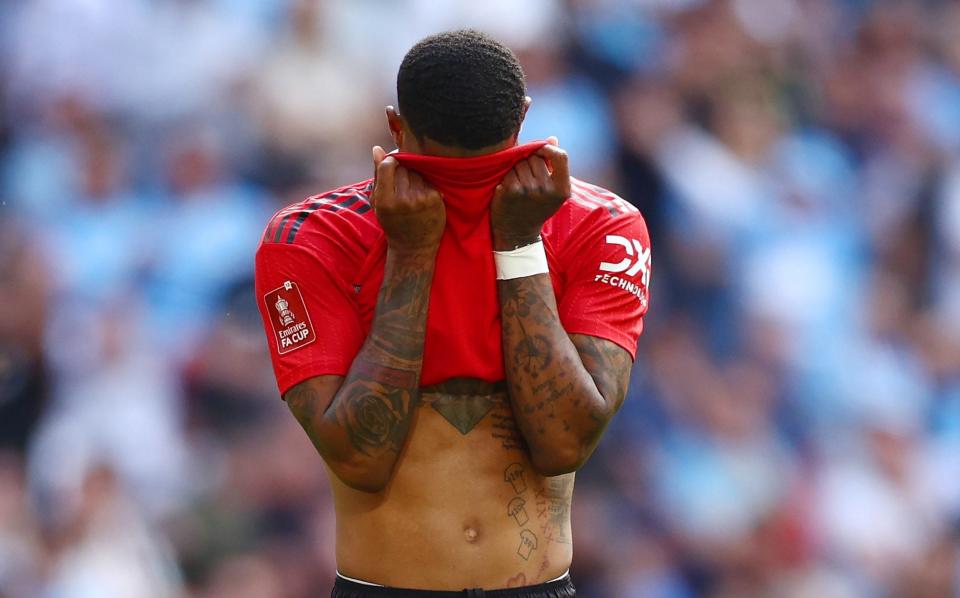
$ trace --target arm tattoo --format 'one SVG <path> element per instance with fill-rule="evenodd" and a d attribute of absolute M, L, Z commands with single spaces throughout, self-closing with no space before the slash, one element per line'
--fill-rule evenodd
<path fill-rule="evenodd" d="M 501 308 L 504 361 L 510 399 L 519 428 L 534 457 L 538 451 L 543 455 L 556 454 L 556 448 L 571 447 L 579 454 L 579 464 L 592 452 L 609 420 L 622 403 L 632 362 L 628 352 L 611 342 L 583 335 L 568 336 L 561 325 L 549 274 L 498 281 Z"/>
<path fill-rule="evenodd" d="M 388 253 L 384 276 L 370 333 L 355 359 L 345 379 L 329 404 L 323 405 L 311 390 L 308 380 L 287 392 L 287 401 L 319 451 L 338 474 L 337 463 L 346 462 L 377 472 L 381 478 L 391 473 L 405 441 L 419 396 L 418 388 L 421 369 L 427 310 L 434 263 L 432 256 L 398 257 Z"/>
<path fill-rule="evenodd" d="M 612 405 L 614 411 L 618 410 L 625 398 L 632 366 L 632 361 L 629 353 L 619 346 L 611 342 L 588 335 L 571 335 L 571 339 L 579 354 L 585 367 L 592 377 L 599 391 Z"/>
<path fill-rule="evenodd" d="M 385 276 L 380 292 L 370 334 L 358 357 L 368 362 L 407 372 L 415 372 L 417 380 L 422 364 L 422 353 L 430 286 L 433 274 L 433 263 L 429 261 L 429 267 L 422 261 L 404 261 L 392 259 L 388 254 Z"/>
<path fill-rule="evenodd" d="M 370 333 L 331 407 L 336 423 L 345 430 L 352 446 L 364 455 L 374 456 L 385 451 L 398 455 L 406 437 L 413 409 L 417 401 L 430 285 L 434 269 L 422 263 L 397 260 L 389 257 Z"/>
<path fill-rule="evenodd" d="M 382 451 L 399 453 L 405 440 L 411 412 L 415 399 L 416 376 L 413 372 L 380 368 L 370 368 L 368 363 L 360 362 L 356 367 L 362 377 L 343 385 L 343 400 L 335 401 L 334 412 L 337 424 L 344 429 L 353 448 L 366 456 L 375 456 Z M 409 381 L 402 385 L 404 377 Z"/>

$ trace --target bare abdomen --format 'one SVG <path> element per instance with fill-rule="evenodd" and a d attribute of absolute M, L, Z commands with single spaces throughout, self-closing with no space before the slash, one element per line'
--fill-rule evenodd
<path fill-rule="evenodd" d="M 514 425 L 509 405 L 504 394 L 480 395 L 434 393 L 424 394 L 405 448 L 390 485 L 383 493 L 373 495 L 353 490 L 333 479 L 333 487 L 337 518 L 337 566 L 344 575 L 395 587 L 458 590 L 471 587 L 490 589 L 539 583 L 555 578 L 568 569 L 572 553 L 569 513 L 573 474 L 547 479 L 535 473 Z"/>

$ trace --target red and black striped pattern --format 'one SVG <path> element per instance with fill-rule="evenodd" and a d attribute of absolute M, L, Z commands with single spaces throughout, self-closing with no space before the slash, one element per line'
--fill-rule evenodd
<path fill-rule="evenodd" d="M 372 209 L 368 198 L 373 186 L 373 180 L 339 189 L 320 195 L 311 197 L 303 201 L 280 210 L 270 221 L 263 236 L 263 242 L 283 243 L 292 244 L 302 226 L 313 213 L 322 210 L 333 212 L 347 211 L 360 215 L 364 214 Z"/>
<path fill-rule="evenodd" d="M 294 243 L 298 233 L 314 212 L 321 211 L 350 213 L 360 215 L 367 213 L 372 209 L 369 198 L 374 183 L 370 180 L 315 196 L 280 210 L 270 221 L 264 233 L 263 243 Z M 607 190 L 575 178 L 571 178 L 572 187 L 570 201 L 583 207 L 591 209 L 603 208 L 613 217 L 640 211 L 636 207 L 617 195 Z"/>

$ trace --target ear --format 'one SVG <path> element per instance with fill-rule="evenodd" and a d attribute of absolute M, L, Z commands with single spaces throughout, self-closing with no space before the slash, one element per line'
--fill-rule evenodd
<path fill-rule="evenodd" d="M 532 98 L 529 96 L 525 96 L 524 101 L 521 117 L 521 124 L 525 117 L 532 103 Z"/>
<path fill-rule="evenodd" d="M 403 119 L 393 106 L 387 106 L 385 109 L 385 113 L 389 130 L 392 137 L 397 148 L 401 147 L 403 143 L 404 129 L 405 128 Z"/>
<path fill-rule="evenodd" d="M 518 142 L 523 122 L 527 113 L 532 102 L 532 98 L 525 95 L 522 109 L 520 121 L 518 128 L 513 137 L 514 144 Z"/>

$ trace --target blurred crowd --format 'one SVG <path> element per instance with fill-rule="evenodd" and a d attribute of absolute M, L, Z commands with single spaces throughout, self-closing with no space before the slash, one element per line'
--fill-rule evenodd
<path fill-rule="evenodd" d="M 426 34 L 467 25 L 485 30 L 514 48 L 524 65 L 533 102 L 521 138 L 557 137 L 570 154 L 573 174 L 612 189 L 642 209 L 653 243 L 653 295 L 627 401 L 576 484 L 574 579 L 584 597 L 943 597 L 960 595 L 960 3 L 954 1 L 790 0 L 391 0 L 31 0 L 0 5 L 0 597 L 308 598 L 328 593 L 334 573 L 332 504 L 321 461 L 278 397 L 252 290 L 253 253 L 269 215 L 287 202 L 370 175 L 369 146 L 389 142 L 382 107 L 394 102 L 394 75 L 405 50 Z"/>

